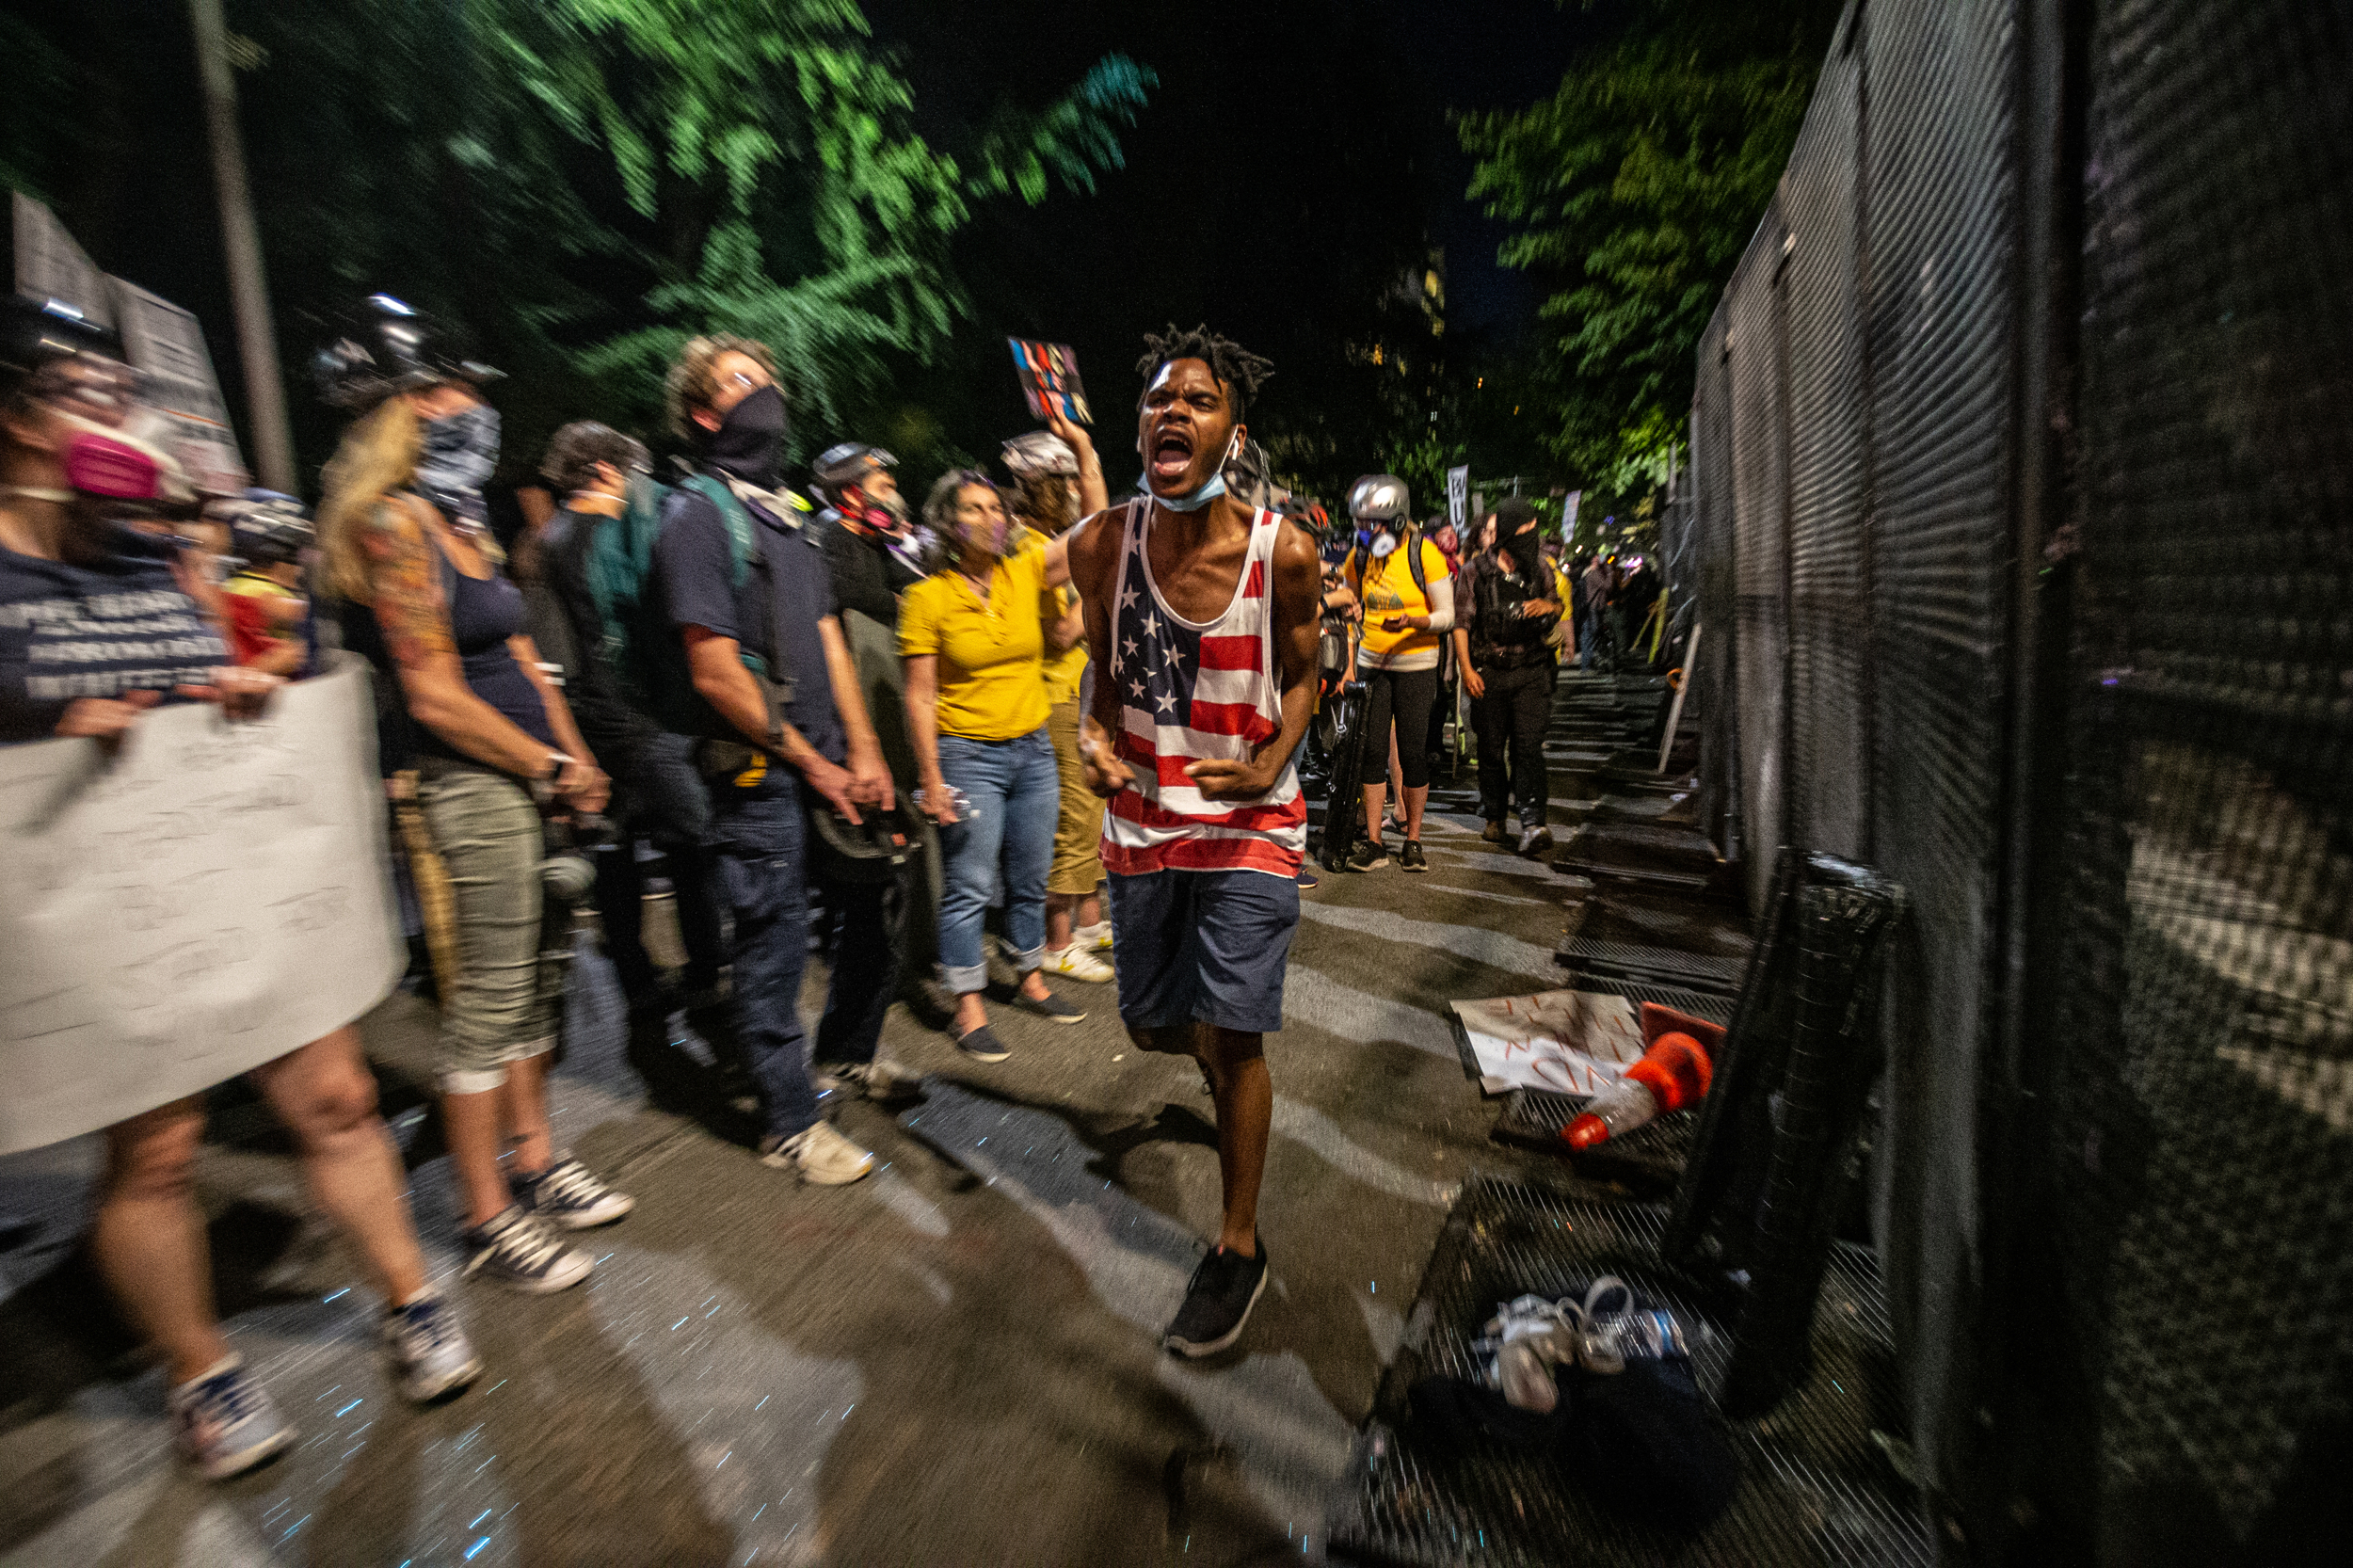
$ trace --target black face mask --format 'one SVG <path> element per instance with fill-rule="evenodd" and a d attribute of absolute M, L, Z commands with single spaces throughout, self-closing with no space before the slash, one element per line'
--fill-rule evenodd
<path fill-rule="evenodd" d="M 1541 539 L 1536 531 L 1532 529 L 1514 535 L 1504 540 L 1504 549 L 1511 560 L 1515 573 L 1524 577 L 1533 575 L 1538 569 L 1541 563 Z"/>
<path fill-rule="evenodd" d="M 782 392 L 772 384 L 753 391 L 727 413 L 718 430 L 711 436 L 706 456 L 712 466 L 760 488 L 772 488 L 778 478 L 789 425 Z"/>

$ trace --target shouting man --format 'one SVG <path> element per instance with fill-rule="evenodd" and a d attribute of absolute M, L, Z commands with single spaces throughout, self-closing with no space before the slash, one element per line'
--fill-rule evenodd
<path fill-rule="evenodd" d="M 1294 524 L 1226 494 L 1225 470 L 1245 444 L 1244 403 L 1272 367 L 1207 329 L 1178 332 L 1146 338 L 1139 432 L 1145 494 L 1068 536 L 1069 574 L 1081 594 L 1095 679 L 1080 745 L 1093 789 L 1109 799 L 1101 857 L 1108 874 L 1121 1015 L 1139 1048 L 1194 1057 L 1215 1095 L 1223 1195 L 1222 1233 L 1196 1271 L 1164 1343 L 1184 1356 L 1210 1355 L 1236 1342 L 1265 1284 L 1269 1265 L 1255 1224 L 1273 1107 L 1263 1036 L 1281 1028 L 1284 971 L 1297 916 L 1306 814 L 1292 760 L 1314 704 L 1321 568 L 1313 539 Z"/>

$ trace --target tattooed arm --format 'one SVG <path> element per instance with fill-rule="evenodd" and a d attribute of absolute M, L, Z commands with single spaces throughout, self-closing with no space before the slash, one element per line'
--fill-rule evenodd
<path fill-rule="evenodd" d="M 476 696 L 467 683 L 455 647 L 441 587 L 439 549 L 412 506 L 390 497 L 376 507 L 363 536 L 374 611 L 396 669 L 409 716 L 454 749 L 496 769 L 529 778 L 550 778 L 554 772 L 550 749 Z"/>

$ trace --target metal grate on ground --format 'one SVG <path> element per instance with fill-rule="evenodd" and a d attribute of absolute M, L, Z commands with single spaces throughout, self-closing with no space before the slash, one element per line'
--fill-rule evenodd
<path fill-rule="evenodd" d="M 1913 1496 L 1884 1458 L 1897 1405 L 1893 1352 L 1874 1264 L 1865 1249 L 1837 1247 L 1816 1317 L 1816 1364 L 1809 1380 L 1768 1417 L 1729 1428 L 1744 1475 L 1726 1512 L 1700 1531 L 1673 1532 L 1608 1513 L 1547 1460 L 1497 1449 L 1436 1452 L 1415 1432 L 1406 1394 L 1425 1375 L 1476 1376 L 1470 1343 L 1499 1303 L 1528 1290 L 1558 1298 L 1612 1272 L 1683 1320 L 1702 1385 L 1713 1398 L 1731 1345 L 1728 1322 L 1701 1309 L 1695 1291 L 1656 1261 L 1666 1209 L 1653 1205 L 1583 1203 L 1531 1186 L 1481 1177 L 1471 1181 L 1448 1221 L 1412 1311 L 1407 1342 L 1389 1370 L 1355 1449 L 1349 1484 L 1327 1523 L 1332 1559 L 1361 1563 L 1523 1568 L 1566 1563 L 1747 1568 L 1832 1564 L 1843 1568 L 1927 1568 L 1934 1555 Z"/>
<path fill-rule="evenodd" d="M 1648 946 L 1574 936 L 1567 938 L 1556 952 L 1556 962 L 1570 969 L 1602 978 L 1675 986 L 1730 996 L 1737 995 L 1745 965 L 1741 960 L 1719 958 Z"/>

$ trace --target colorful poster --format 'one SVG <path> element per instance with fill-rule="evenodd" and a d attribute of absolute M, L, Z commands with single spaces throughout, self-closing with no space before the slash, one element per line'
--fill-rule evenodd
<path fill-rule="evenodd" d="M 1074 352 L 1068 345 L 1008 338 L 1032 418 L 1046 421 L 1050 409 L 1058 409 L 1073 423 L 1091 424 L 1092 420 Z"/>

